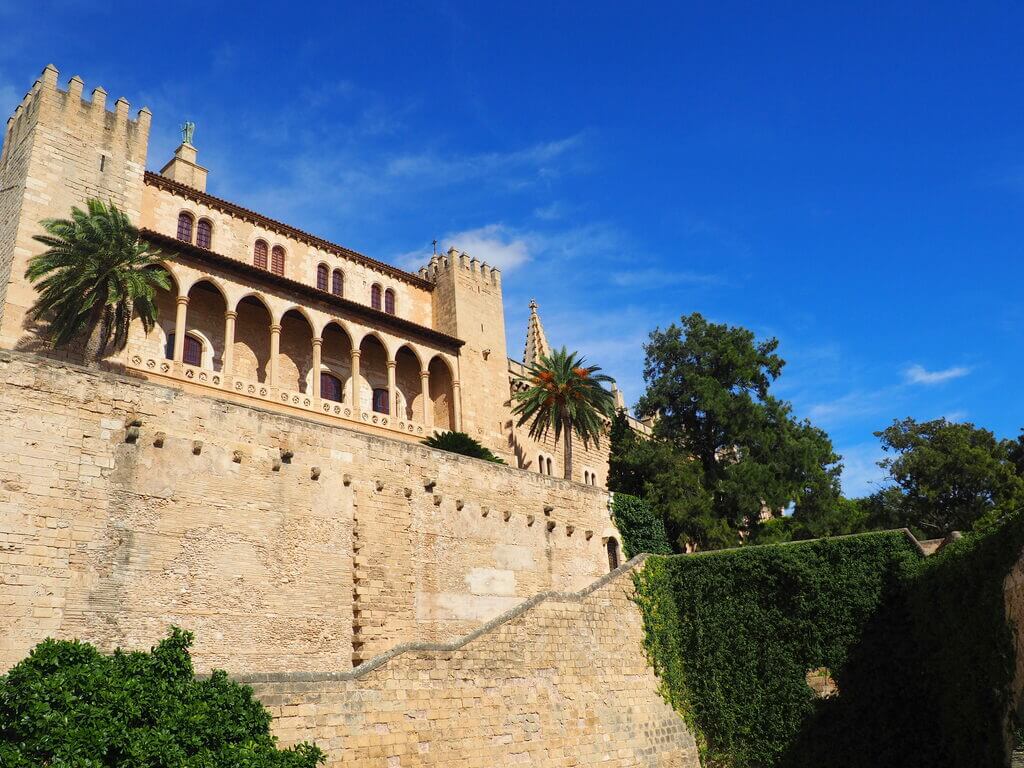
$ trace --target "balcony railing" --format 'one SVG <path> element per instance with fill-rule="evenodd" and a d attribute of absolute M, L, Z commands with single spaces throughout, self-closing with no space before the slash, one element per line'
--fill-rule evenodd
<path fill-rule="evenodd" d="M 225 391 L 264 403 L 271 403 L 334 418 L 344 422 L 366 425 L 418 438 L 424 438 L 438 431 L 417 421 L 351 407 L 351 403 L 315 398 L 311 395 L 244 379 L 236 376 L 225 376 L 219 372 L 183 363 L 177 363 L 162 357 L 156 357 L 137 351 L 128 350 L 127 367 L 150 375 L 199 385 L 215 390 Z"/>

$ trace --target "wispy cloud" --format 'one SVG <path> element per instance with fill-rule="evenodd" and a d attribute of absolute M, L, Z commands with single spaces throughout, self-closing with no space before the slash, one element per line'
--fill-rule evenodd
<path fill-rule="evenodd" d="M 936 371 L 930 371 L 918 364 L 914 364 L 907 368 L 905 372 L 906 381 L 911 384 L 932 385 L 941 383 L 968 375 L 971 369 L 967 367 L 958 366 Z"/>
<path fill-rule="evenodd" d="M 722 284 L 724 280 L 721 275 L 683 270 L 639 269 L 626 272 L 616 272 L 611 275 L 612 282 L 616 285 L 623 287 L 643 287 L 650 288 L 683 285 L 705 286 Z"/>
<path fill-rule="evenodd" d="M 565 205 L 558 200 L 548 205 L 535 208 L 533 212 L 534 217 L 543 221 L 554 221 L 562 218 L 565 214 Z"/>
<path fill-rule="evenodd" d="M 877 464 L 885 456 L 878 442 L 866 442 L 838 448 L 837 451 L 842 457 L 843 468 L 841 482 L 844 495 L 853 498 L 869 495 L 887 484 L 887 473 Z"/>
<path fill-rule="evenodd" d="M 497 267 L 503 271 L 510 271 L 526 263 L 531 257 L 529 244 L 525 238 L 516 234 L 501 224 L 491 224 L 483 227 L 450 234 L 445 237 L 443 242 L 481 261 Z"/>

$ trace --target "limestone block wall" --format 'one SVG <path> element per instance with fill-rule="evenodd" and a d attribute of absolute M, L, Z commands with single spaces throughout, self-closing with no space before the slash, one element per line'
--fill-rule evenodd
<path fill-rule="evenodd" d="M 598 766 L 610 768 L 699 767 L 696 745 L 682 720 L 658 694 L 658 680 L 647 665 L 642 644 L 642 618 L 632 602 L 631 563 L 579 593 L 541 596 L 447 647 L 420 647 L 373 660 L 352 673 L 329 675 L 257 675 L 244 677 L 274 716 L 273 727 L 283 744 L 313 740 L 328 753 L 327 765 L 351 768 L 468 768 L 522 765 L 543 767 Z"/>
<path fill-rule="evenodd" d="M 615 534 L 608 517 L 606 494 L 596 489 L 428 449 L 424 447 L 208 397 L 138 379 L 86 369 L 21 353 L 0 352 L 0 450 L 9 459 L 0 465 L 0 626 L 0 668 L 6 669 L 46 636 L 77 637 L 105 648 L 150 646 L 174 623 L 197 631 L 196 668 L 223 667 L 233 672 L 343 669 L 401 642 L 455 638 L 539 590 L 577 588 L 608 570 L 603 538 Z"/>

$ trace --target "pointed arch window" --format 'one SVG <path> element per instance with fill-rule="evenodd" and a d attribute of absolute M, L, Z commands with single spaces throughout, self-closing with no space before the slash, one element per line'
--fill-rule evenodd
<path fill-rule="evenodd" d="M 253 263 L 257 268 L 266 269 L 268 262 L 268 246 L 266 242 L 262 240 L 257 240 L 254 247 Z"/>
<path fill-rule="evenodd" d="M 395 313 L 395 292 L 390 288 L 385 291 L 384 298 L 384 310 L 387 314 L 394 315 Z"/>
<path fill-rule="evenodd" d="M 335 269 L 332 275 L 331 292 L 337 296 L 343 296 L 344 277 L 341 270 Z"/>
<path fill-rule="evenodd" d="M 322 372 L 320 380 L 320 393 L 322 399 L 337 402 L 342 402 L 342 385 L 340 379 L 326 372 Z"/>
<path fill-rule="evenodd" d="M 192 215 L 187 212 L 181 212 L 178 217 L 177 232 L 177 240 L 184 242 L 191 243 L 193 238 L 193 233 L 194 219 Z"/>
<path fill-rule="evenodd" d="M 207 219 L 200 219 L 197 226 L 196 235 L 196 245 L 201 248 L 208 250 L 211 248 L 212 240 L 212 223 Z"/>
<path fill-rule="evenodd" d="M 317 289 L 323 291 L 327 291 L 328 287 L 328 282 L 329 268 L 324 264 L 320 264 L 317 268 Z"/>
<path fill-rule="evenodd" d="M 382 290 L 380 285 L 374 284 L 371 289 L 371 306 L 373 309 L 380 310 L 382 303 Z"/>
<path fill-rule="evenodd" d="M 285 252 L 282 246 L 274 246 L 271 252 L 271 273 L 282 276 L 284 275 Z"/>
<path fill-rule="evenodd" d="M 620 566 L 619 548 L 617 540 L 613 537 L 609 537 L 606 544 L 608 557 L 609 571 L 613 571 Z"/>

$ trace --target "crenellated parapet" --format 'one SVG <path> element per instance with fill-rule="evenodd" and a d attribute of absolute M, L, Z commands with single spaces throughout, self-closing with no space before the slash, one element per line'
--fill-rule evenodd
<path fill-rule="evenodd" d="M 477 278 L 482 282 L 497 286 L 501 285 L 501 271 L 496 267 L 490 265 L 452 247 L 446 254 L 435 254 L 427 265 L 419 270 L 418 274 L 424 279 L 436 283 L 440 275 L 454 269 L 463 271 Z"/>
<path fill-rule="evenodd" d="M 59 71 L 54 65 L 48 64 L 7 121 L 0 164 L 4 162 L 11 149 L 37 124 L 42 110 L 53 109 L 55 118 L 61 112 L 74 123 L 91 123 L 106 132 L 125 137 L 131 143 L 141 142 L 141 147 L 144 154 L 150 128 L 152 115 L 149 109 L 144 107 L 137 112 L 134 120 L 130 115 L 130 103 L 122 96 L 115 101 L 113 110 L 107 110 L 107 91 L 99 86 L 93 89 L 88 100 L 83 97 L 85 86 L 83 79 L 77 75 L 69 79 L 65 91 L 58 86 Z"/>

